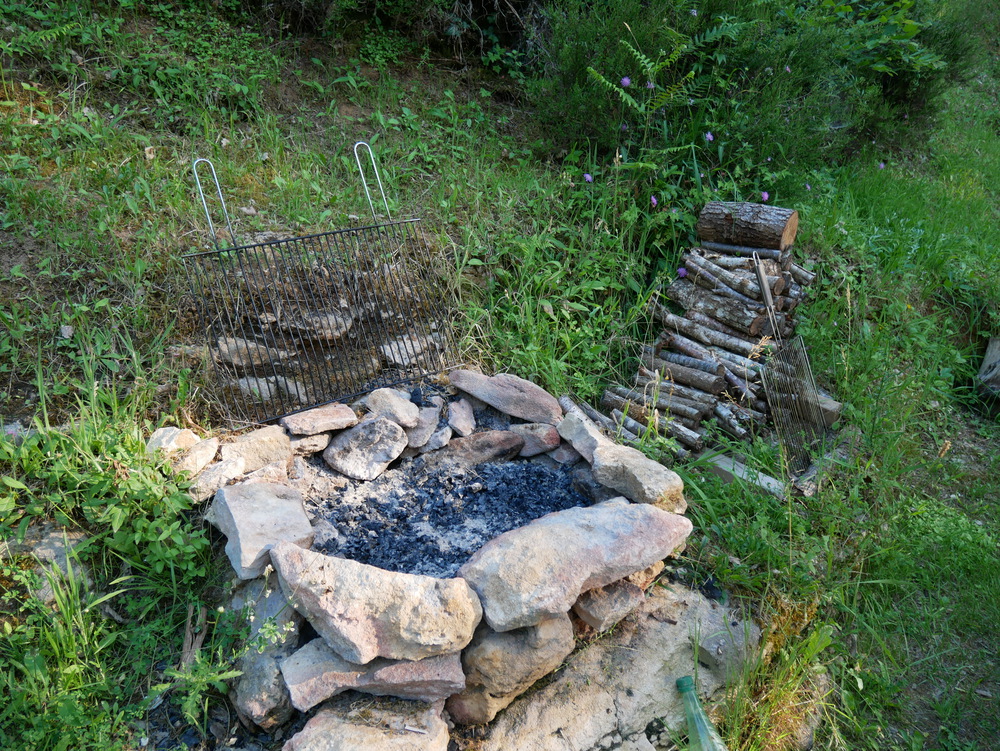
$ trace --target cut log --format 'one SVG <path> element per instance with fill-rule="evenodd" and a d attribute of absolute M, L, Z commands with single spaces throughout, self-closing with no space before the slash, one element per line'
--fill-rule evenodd
<path fill-rule="evenodd" d="M 794 280 L 799 284 L 805 286 L 812 284 L 815 280 L 815 273 L 810 272 L 798 265 L 793 263 L 790 270 Z"/>
<path fill-rule="evenodd" d="M 707 257 L 690 253 L 684 256 L 684 261 L 687 267 L 693 266 L 698 269 L 706 271 L 726 285 L 748 297 L 757 301 L 763 301 L 764 299 L 757 281 L 756 274 L 752 267 L 748 270 L 730 270 L 716 264 Z M 784 289 L 785 283 L 781 276 L 767 277 L 767 284 L 773 294 L 778 294 Z"/>
<path fill-rule="evenodd" d="M 783 256 L 782 251 L 775 249 L 762 248 L 707 241 L 702 240 L 699 244 L 701 248 L 727 255 L 749 258 L 756 252 L 760 258 L 774 260 L 781 263 Z"/>
<path fill-rule="evenodd" d="M 671 363 L 699 370 L 714 375 L 722 375 L 722 365 L 716 361 L 712 360 L 704 360 L 670 352 L 665 352 L 660 348 L 645 346 L 643 349 L 643 356 L 658 358 Z"/>
<path fill-rule="evenodd" d="M 636 389 L 630 389 L 619 386 L 612 386 L 608 391 L 620 397 L 642 405 L 651 410 L 656 409 L 669 412 L 693 423 L 698 423 L 709 410 L 698 406 L 687 406 L 668 396 L 661 396 L 658 389 L 664 384 L 651 381 Z"/>
<path fill-rule="evenodd" d="M 659 389 L 659 399 L 692 407 L 703 415 L 711 411 L 719 397 L 691 387 L 687 387 L 666 381 L 654 371 L 641 367 L 634 378 L 635 386 L 639 388 L 654 387 Z M 611 387 L 614 389 L 622 387 Z"/>
<path fill-rule="evenodd" d="M 670 313 L 655 303 L 654 313 L 659 319 L 667 331 L 681 333 L 705 344 L 714 344 L 746 356 L 750 355 L 755 351 L 756 347 L 750 343 L 708 328 Z"/>
<path fill-rule="evenodd" d="M 988 396 L 1000 396 L 1000 338 L 995 337 L 990 339 L 978 375 L 978 389 L 981 394 Z"/>
<path fill-rule="evenodd" d="M 759 300 L 748 296 L 721 280 L 714 270 L 709 268 L 705 264 L 700 264 L 687 255 L 685 261 L 689 279 L 699 286 L 719 295 L 727 297 L 751 307 L 760 304 Z M 726 270 L 716 267 L 719 272 Z"/>
<path fill-rule="evenodd" d="M 698 369 L 690 368 L 661 359 L 643 357 L 643 364 L 647 367 L 660 373 L 668 381 L 696 388 L 709 393 L 716 394 L 724 390 L 725 386 L 725 379 L 719 374 L 710 374 Z"/>
<path fill-rule="evenodd" d="M 629 417 L 616 408 L 611 414 L 613 419 L 617 421 L 627 429 L 636 435 L 640 438 L 645 437 L 648 431 L 646 426 Z M 676 448 L 672 449 L 673 455 L 680 459 L 686 458 L 691 454 L 675 440 Z"/>
<path fill-rule="evenodd" d="M 702 241 L 723 243 L 740 246 L 784 250 L 793 245 L 798 227 L 798 212 L 790 209 L 762 204 L 735 202 L 708 202 L 700 214 L 696 228 L 698 236 Z"/>
<path fill-rule="evenodd" d="M 700 450 L 704 445 L 702 438 L 692 430 L 674 420 L 656 419 L 653 411 L 634 401 L 615 394 L 610 390 L 605 390 L 602 400 L 602 406 L 612 411 L 616 409 L 638 421 L 647 423 L 653 418 L 658 429 L 662 431 L 693 449 Z"/>
<path fill-rule="evenodd" d="M 720 427 L 726 432 L 739 440 L 743 440 L 747 438 L 749 434 L 747 430 L 740 425 L 731 411 L 724 404 L 717 404 L 714 410 L 714 414 Z"/>

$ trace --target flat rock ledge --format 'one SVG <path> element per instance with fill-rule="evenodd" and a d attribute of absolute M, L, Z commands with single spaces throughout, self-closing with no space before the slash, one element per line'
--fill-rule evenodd
<path fill-rule="evenodd" d="M 669 556 L 685 541 L 693 526 L 688 519 L 647 504 L 630 504 L 624 497 L 586 508 L 574 508 L 549 514 L 522 527 L 503 534 L 484 545 L 459 571 L 480 597 L 486 620 L 492 629 L 499 632 L 535 625 L 543 619 L 567 613 L 583 592 L 610 584 Z"/>
<path fill-rule="evenodd" d="M 458 652 L 469 643 L 482 616 L 482 609 L 476 594 L 463 578 L 444 579 L 385 571 L 376 567 L 303 549 L 290 543 L 279 543 L 271 549 L 271 558 L 284 594 L 338 655 L 350 662 L 363 665 L 378 657 L 411 660 Z"/>

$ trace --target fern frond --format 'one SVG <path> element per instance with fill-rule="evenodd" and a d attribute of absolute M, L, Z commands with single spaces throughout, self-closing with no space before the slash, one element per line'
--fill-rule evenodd
<path fill-rule="evenodd" d="M 592 68 L 588 66 L 587 71 L 589 76 L 611 93 L 617 95 L 626 106 L 638 112 L 644 111 L 643 109 L 634 98 L 630 95 L 621 87 L 609 81 L 602 75 Z"/>

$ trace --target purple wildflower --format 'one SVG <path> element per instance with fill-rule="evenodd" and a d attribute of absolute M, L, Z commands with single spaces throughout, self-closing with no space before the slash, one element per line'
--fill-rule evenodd
<path fill-rule="evenodd" d="M 879 169 L 885 169 L 886 166 L 884 161 L 880 161 L 879 165 Z"/>
<path fill-rule="evenodd" d="M 631 84 L 631 79 L 627 76 L 626 76 L 621 79 L 621 83 L 622 87 L 629 87 Z"/>
<path fill-rule="evenodd" d="M 791 73 L 791 69 L 790 66 L 786 65 L 785 68 L 785 72 L 787 73 Z"/>
<path fill-rule="evenodd" d="M 811 191 L 811 185 L 808 183 L 806 183 L 805 186 L 807 191 Z"/>
<path fill-rule="evenodd" d="M 646 86 L 646 88 L 651 90 L 655 88 L 655 84 L 651 81 L 647 81 Z"/>
<path fill-rule="evenodd" d="M 677 273 L 679 277 L 685 277 L 689 274 L 688 273 L 687 269 L 684 267 L 680 267 L 677 269 Z"/>
<path fill-rule="evenodd" d="M 767 202 L 769 199 L 769 193 L 766 191 L 762 191 L 761 195 L 762 201 Z"/>
<path fill-rule="evenodd" d="M 583 177 L 586 183 L 593 183 L 593 176 L 589 173 L 584 173 Z"/>
<path fill-rule="evenodd" d="M 650 198 L 651 205 L 655 208 L 658 204 L 658 200 L 656 196 L 652 195 Z"/>
<path fill-rule="evenodd" d="M 628 130 L 628 126 L 626 123 L 622 123 L 620 129 L 622 131 L 626 131 Z"/>
<path fill-rule="evenodd" d="M 710 131 L 705 133 L 704 137 L 707 142 L 711 142 L 714 141 L 714 136 Z"/>

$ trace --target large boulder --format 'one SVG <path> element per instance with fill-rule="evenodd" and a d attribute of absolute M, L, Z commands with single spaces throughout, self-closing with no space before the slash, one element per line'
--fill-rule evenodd
<path fill-rule="evenodd" d="M 552 513 L 493 539 L 473 555 L 459 571 L 480 597 L 485 617 L 491 628 L 501 632 L 537 624 L 543 619 L 568 612 L 581 593 L 614 582 L 669 556 L 685 541 L 692 528 L 691 521 L 648 504 L 631 504 L 625 499 L 615 499 L 592 507 L 569 509 Z"/>
<path fill-rule="evenodd" d="M 557 425 L 562 418 L 563 412 L 556 398 L 537 385 L 512 374 L 501 374 L 491 377 L 468 370 L 455 370 L 448 375 L 452 386 L 475 397 L 506 414 L 530 422 L 539 422 L 553 425 Z"/>
<path fill-rule="evenodd" d="M 644 730 L 656 719 L 676 734 L 686 727 L 682 702 L 674 687 L 677 677 L 697 674 L 699 694 L 703 697 L 715 696 L 732 674 L 696 665 L 697 644 L 693 643 L 694 635 L 743 633 L 746 628 L 727 610 L 693 590 L 657 587 L 636 614 L 626 619 L 608 636 L 575 653 L 547 685 L 513 702 L 492 724 L 480 751 L 509 751 L 520 748 L 535 751 L 556 751 L 616 748 L 629 738 L 640 748 L 649 748 L 643 741 Z M 746 660 L 754 639 L 747 639 L 739 649 L 741 660 Z"/>
<path fill-rule="evenodd" d="M 466 674 L 467 689 L 447 699 L 446 708 L 453 721 L 460 724 L 482 724 L 492 721 L 498 712 L 507 706 L 539 679 L 555 670 L 572 651 L 575 645 L 573 626 L 567 614 L 543 620 L 540 624 L 499 634 L 482 623 L 472 642 L 461 655 Z"/>
<path fill-rule="evenodd" d="M 259 577 L 269 561 L 268 550 L 282 540 L 298 546 L 309 546 L 313 539 L 313 530 L 303 505 L 303 496 L 296 490 L 287 486 L 263 482 L 250 482 L 223 488 L 218 491 L 207 517 L 227 538 L 225 550 L 239 578 L 244 580 Z"/>
<path fill-rule="evenodd" d="M 431 702 L 442 699 L 462 690 L 466 686 L 460 656 L 456 653 L 431 657 L 421 660 L 388 660 L 380 657 L 364 665 L 359 665 L 343 659 L 330 648 L 322 638 L 318 637 L 281 662 L 281 670 L 295 709 L 307 711 L 323 701 L 351 689 L 378 696 L 387 696 Z"/>
<path fill-rule="evenodd" d="M 456 652 L 469 644 L 483 611 L 476 595 L 463 578 L 444 579 L 392 572 L 346 559 L 330 557 L 289 544 L 279 543 L 270 552 L 283 591 L 337 654 L 352 663 L 365 664 L 378 657 L 413 660 Z"/>
<path fill-rule="evenodd" d="M 448 727 L 441 715 L 442 711 L 441 702 L 431 704 L 387 698 L 358 697 L 354 694 L 336 698 L 323 705 L 301 730 L 283 745 L 282 751 L 447 751 L 449 740 Z"/>
<path fill-rule="evenodd" d="M 399 457 L 407 445 L 407 437 L 403 428 L 394 421 L 382 415 L 366 420 L 354 427 L 343 431 L 335 436 L 323 453 L 323 458 L 332 469 L 356 480 L 371 480 L 381 475 L 392 461 Z"/>

